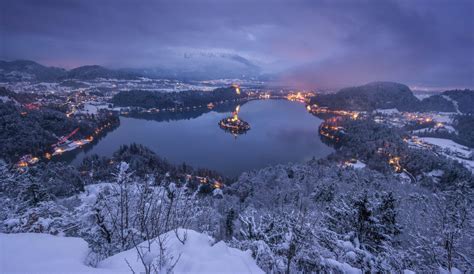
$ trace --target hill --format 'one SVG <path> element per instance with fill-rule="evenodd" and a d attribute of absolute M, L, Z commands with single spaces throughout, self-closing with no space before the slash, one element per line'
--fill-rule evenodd
<path fill-rule="evenodd" d="M 66 70 L 61 68 L 53 67 L 47 67 L 37 63 L 33 61 L 24 60 L 10 61 L 0 61 L 0 81 L 18 81 L 29 80 L 46 81 L 50 81 L 55 80 L 66 75 Z"/>
<path fill-rule="evenodd" d="M 136 79 L 140 76 L 138 74 L 134 73 L 117 70 L 108 69 L 104 67 L 96 65 L 88 65 L 86 66 L 82 66 L 68 71 L 66 78 L 70 79 L 74 79 L 89 80 L 100 78 L 113 79 Z"/>
<path fill-rule="evenodd" d="M 410 110 L 417 106 L 419 101 L 413 94 L 409 87 L 402 84 L 391 82 L 374 82 L 361 86 L 344 88 L 333 94 L 316 95 L 311 101 L 312 104 L 316 104 L 334 109 L 359 110 L 365 110 L 369 111 L 377 109 L 383 109 L 396 108 L 402 111 L 405 110 Z"/>
<path fill-rule="evenodd" d="M 423 99 L 420 103 L 420 111 L 430 111 L 449 112 L 456 112 L 456 108 L 450 100 L 450 99 L 440 94 L 436 94 Z"/>
<path fill-rule="evenodd" d="M 401 111 L 427 111 L 454 112 L 466 114 L 470 114 L 474 113 L 474 91 L 466 89 L 464 90 L 451 90 L 425 98 L 421 101 L 415 97 L 409 87 L 402 84 L 391 82 L 373 82 L 362 86 L 344 88 L 333 94 L 323 94 L 317 95 L 311 99 L 311 104 L 316 104 L 322 107 L 327 107 L 333 109 L 340 109 L 366 111 L 371 111 L 377 109 L 390 109 L 395 108 Z"/>
<path fill-rule="evenodd" d="M 474 114 L 474 90 L 465 89 L 463 90 L 449 90 L 442 93 L 442 95 L 445 99 L 449 100 L 458 111 L 467 114 Z"/>
<path fill-rule="evenodd" d="M 99 78 L 114 79 L 128 79 L 130 80 L 139 78 L 141 74 L 122 70 L 115 70 L 96 65 L 91 65 L 83 66 L 68 70 L 61 68 L 44 66 L 33 61 L 25 60 L 18 60 L 14 61 L 0 61 L 0 81 L 8 82 L 23 81 L 44 81 L 46 82 L 72 79 L 85 80 L 91 80 Z"/>
<path fill-rule="evenodd" d="M 230 55 L 226 56 L 201 57 L 185 58 L 185 62 L 173 67 L 137 68 L 109 69 L 98 65 L 88 65 L 79 67 L 69 70 L 53 67 L 47 67 L 32 61 L 27 60 L 5 61 L 0 61 L 0 81 L 8 82 L 25 81 L 52 81 L 73 79 L 84 80 L 91 80 L 99 78 L 114 79 L 124 79 L 129 80 L 141 77 L 165 79 L 194 80 L 229 79 L 235 78 L 244 79 L 260 79 L 261 71 L 259 67 L 243 57 Z"/>

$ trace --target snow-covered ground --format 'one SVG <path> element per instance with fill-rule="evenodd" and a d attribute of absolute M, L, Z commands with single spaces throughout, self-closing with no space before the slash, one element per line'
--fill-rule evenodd
<path fill-rule="evenodd" d="M 452 126 L 443 124 L 442 126 L 436 127 L 435 128 L 429 127 L 411 131 L 413 135 L 414 134 L 417 134 L 431 132 L 445 132 L 457 134 L 456 130 Z"/>
<path fill-rule="evenodd" d="M 468 147 L 458 144 L 451 140 L 447 139 L 428 137 L 419 137 L 419 138 L 422 142 L 437 146 L 441 148 L 442 149 L 450 150 L 450 151 L 463 156 L 466 158 L 470 158 L 472 152 L 471 151 Z"/>
<path fill-rule="evenodd" d="M 7 96 L 0 96 L 0 102 L 6 103 L 7 102 L 12 102 L 16 105 L 20 105 L 16 100 L 11 98 Z"/>
<path fill-rule="evenodd" d="M 0 273 L 128 273 L 132 273 L 130 267 L 137 273 L 144 273 L 144 268 L 135 248 L 117 254 L 99 262 L 97 268 L 87 266 L 85 262 L 90 251 L 86 242 L 79 238 L 53 236 L 48 234 L 30 233 L 23 233 L 19 234 L 0 234 Z M 214 240 L 210 237 L 192 230 L 179 229 L 176 234 L 173 230 L 161 236 L 165 240 L 167 248 L 166 253 L 173 257 L 172 262 L 178 259 L 173 271 L 177 273 L 263 273 L 252 258 L 250 253 L 229 247 L 223 242 L 214 243 Z M 151 244 L 151 252 L 143 252 L 146 260 L 153 263 L 160 253 L 157 240 Z M 176 235 L 186 239 L 184 245 L 179 241 Z M 139 246 L 147 246 L 143 243 Z"/>
<path fill-rule="evenodd" d="M 264 273 L 255 263 L 251 256 L 250 251 L 246 252 L 233 248 L 228 247 L 223 241 L 214 244 L 214 240 L 210 237 L 191 230 L 186 230 L 180 229 L 177 233 L 181 239 L 186 237 L 186 241 L 184 245 L 178 240 L 174 232 L 169 232 L 164 235 L 164 239 L 168 238 L 167 243 L 168 248 L 175 260 L 179 257 L 178 262 L 173 270 L 176 273 Z M 104 268 L 119 271 L 128 269 L 126 261 L 128 261 L 135 272 L 139 273 L 144 271 L 142 263 L 138 260 L 136 250 L 129 250 L 124 252 L 117 254 L 99 263 L 99 268 Z M 151 256 L 158 256 L 159 252 L 158 240 L 151 245 Z"/>
<path fill-rule="evenodd" d="M 89 252 L 88 245 L 83 239 L 77 238 L 70 238 L 54 236 L 48 234 L 32 233 L 22 233 L 20 234 L 0 234 L 0 273 L 96 273 L 113 273 L 112 271 L 100 270 L 85 265 L 85 261 Z"/>
<path fill-rule="evenodd" d="M 451 102 L 452 102 L 453 106 L 454 106 L 457 113 L 459 114 L 462 112 L 459 109 L 458 102 L 454 100 L 448 96 L 446 95 L 442 95 L 443 98 Z"/>
<path fill-rule="evenodd" d="M 472 160 L 473 150 L 465 146 L 458 144 L 451 140 L 447 139 L 427 137 L 418 138 L 421 142 L 435 146 L 441 149 L 444 155 L 461 163 L 467 168 L 471 170 L 474 174 L 474 160 Z"/>
<path fill-rule="evenodd" d="M 361 169 L 366 167 L 366 164 L 358 160 L 357 159 L 356 163 L 349 163 L 348 165 L 354 168 L 355 169 Z"/>
<path fill-rule="evenodd" d="M 398 109 L 394 108 L 390 109 L 377 109 L 373 111 L 373 113 L 377 113 L 387 115 L 398 114 L 400 113 Z"/>
<path fill-rule="evenodd" d="M 96 114 L 97 114 L 100 109 L 109 109 L 108 105 L 106 104 L 100 104 L 93 102 L 89 102 L 84 104 L 84 110 L 80 111 L 78 111 L 79 113 Z"/>

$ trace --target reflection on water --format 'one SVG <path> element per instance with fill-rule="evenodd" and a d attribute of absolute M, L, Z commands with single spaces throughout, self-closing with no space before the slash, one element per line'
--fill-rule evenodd
<path fill-rule="evenodd" d="M 244 171 L 280 163 L 299 162 L 311 159 L 324 157 L 333 152 L 331 148 L 322 143 L 318 135 L 318 126 L 323 121 L 307 113 L 302 104 L 281 100 L 265 100 L 263 101 L 253 101 L 243 104 L 240 111 L 240 116 L 251 124 L 251 130 L 236 138 L 219 128 L 218 123 L 221 119 L 229 115 L 234 106 L 229 106 L 229 112 L 221 112 L 211 111 L 183 117 L 183 120 L 174 120 L 170 117 L 162 118 L 149 116 L 144 119 L 121 117 L 121 122 L 119 127 L 105 136 L 93 146 L 86 150 L 67 155 L 74 164 L 79 164 L 86 155 L 97 154 L 103 156 L 110 156 L 123 144 L 139 143 L 148 147 L 154 151 L 160 156 L 176 164 L 186 163 L 195 167 L 202 167 L 216 170 L 228 176 L 237 176 Z"/>

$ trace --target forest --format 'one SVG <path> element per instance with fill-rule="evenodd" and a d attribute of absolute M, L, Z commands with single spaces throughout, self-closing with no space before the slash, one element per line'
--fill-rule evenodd
<path fill-rule="evenodd" d="M 243 99 L 248 96 L 244 92 L 237 94 L 236 88 L 232 87 L 227 88 L 218 88 L 211 91 L 194 91 L 170 92 L 158 92 L 137 90 L 121 91 L 112 98 L 112 103 L 118 106 L 125 107 L 157 108 L 191 107 L 196 106 L 204 106 L 212 102 L 217 102 L 229 100 Z"/>
<path fill-rule="evenodd" d="M 402 84 L 390 82 L 373 82 L 362 86 L 343 88 L 335 93 L 323 94 L 319 94 L 312 98 L 310 103 L 336 110 L 341 109 L 348 110 L 371 111 L 378 109 L 390 109 L 395 108 L 400 111 L 423 112 L 435 111 L 444 112 L 456 112 L 464 114 L 470 114 L 474 113 L 474 91 L 466 89 L 464 90 L 450 90 L 430 96 L 421 100 L 415 97 L 411 89 L 407 86 Z"/>
<path fill-rule="evenodd" d="M 259 267 L 266 272 L 284 273 L 311 272 L 343 272 L 359 270 L 365 272 L 401 272 L 408 270 L 419 272 L 433 272 L 440 268 L 467 271 L 472 268 L 474 230 L 472 226 L 472 176 L 450 175 L 455 177 L 436 183 L 435 178 L 425 177 L 431 183 L 410 183 L 390 172 L 379 172 L 369 157 L 364 158 L 372 168 L 357 169 L 344 167 L 332 158 L 305 163 L 280 165 L 242 174 L 236 181 L 230 181 L 211 171 L 193 169 L 185 164 L 177 166 L 168 163 L 141 145 L 124 146 L 110 158 L 90 157 L 77 169 L 60 163 L 42 163 L 20 174 L 3 162 L 0 166 L 0 221 L 0 231 L 9 233 L 37 232 L 80 237 L 87 241 L 93 252 L 88 255 L 88 263 L 93 266 L 100 260 L 178 228 L 189 228 L 207 234 L 232 246 L 244 250 L 250 250 Z M 223 188 L 192 180 L 182 174 L 205 176 L 226 182 Z M 173 267 L 163 251 L 160 256 L 160 267 Z M 381 131 L 370 126 L 353 125 L 357 127 Z M 367 149 L 374 145 L 368 139 Z M 383 132 L 377 138 L 386 138 Z M 354 147 L 346 150 L 355 152 Z"/>
<path fill-rule="evenodd" d="M 27 109 L 21 105 L 17 105 L 11 102 L 0 102 L 0 154 L 2 158 L 8 161 L 16 161 L 21 156 L 26 154 L 41 155 L 46 152 L 51 150 L 51 146 L 58 141 L 58 138 L 66 135 L 78 128 L 75 138 L 84 138 L 93 134 L 96 128 L 108 123 L 118 123 L 118 115 L 100 114 L 87 115 L 86 119 L 80 119 L 68 118 L 65 113 L 48 108 L 43 108 L 31 110 Z"/>

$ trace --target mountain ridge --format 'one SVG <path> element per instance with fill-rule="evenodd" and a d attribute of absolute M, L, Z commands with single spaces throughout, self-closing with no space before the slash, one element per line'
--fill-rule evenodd
<path fill-rule="evenodd" d="M 100 78 L 133 80 L 141 77 L 161 79 L 200 80 L 206 80 L 230 78 L 259 78 L 261 73 L 259 67 L 253 64 L 246 59 L 240 59 L 236 57 L 225 59 L 239 64 L 235 66 L 228 64 L 220 67 L 213 64 L 204 64 L 197 66 L 194 63 L 192 67 L 174 68 L 162 68 L 158 67 L 148 68 L 125 68 L 113 69 L 98 65 L 84 65 L 68 70 L 61 68 L 45 66 L 34 61 L 28 60 L 18 60 L 8 61 L 0 60 L 0 81 L 14 82 L 19 81 L 54 81 L 74 79 L 83 80 L 91 80 Z"/>

